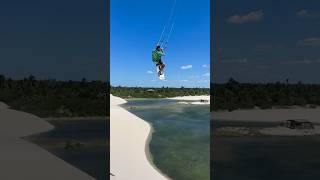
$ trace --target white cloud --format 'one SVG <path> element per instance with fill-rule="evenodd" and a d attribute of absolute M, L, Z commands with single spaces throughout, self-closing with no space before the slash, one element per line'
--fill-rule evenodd
<path fill-rule="evenodd" d="M 183 65 L 185 66 L 181 66 L 181 69 L 185 70 L 186 69 L 191 69 L 192 67 L 192 65 Z"/>
<path fill-rule="evenodd" d="M 205 68 L 209 68 L 209 65 L 205 64 L 203 64 L 202 67 Z"/>
<path fill-rule="evenodd" d="M 237 14 L 230 17 L 229 17 L 227 21 L 230 23 L 236 24 L 240 24 L 252 22 L 260 22 L 262 20 L 264 16 L 264 12 L 261 10 L 255 10 L 257 11 L 253 11 L 246 14 L 242 15 Z"/>
<path fill-rule="evenodd" d="M 149 74 L 153 74 L 153 72 L 149 70 L 146 72 Z"/>
<path fill-rule="evenodd" d="M 210 73 L 206 73 L 201 76 L 209 77 L 210 75 Z"/>
<path fill-rule="evenodd" d="M 209 80 L 200 80 L 198 81 L 196 82 L 198 83 L 209 83 Z"/>
<path fill-rule="evenodd" d="M 308 38 L 298 41 L 298 45 L 305 46 L 320 46 L 320 38 L 316 37 L 310 37 L 312 38 Z"/>

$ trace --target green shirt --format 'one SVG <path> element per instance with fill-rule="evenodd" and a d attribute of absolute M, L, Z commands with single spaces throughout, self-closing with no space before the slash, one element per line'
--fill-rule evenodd
<path fill-rule="evenodd" d="M 156 50 L 155 50 L 153 51 L 152 52 L 152 58 L 153 62 L 157 62 L 162 58 L 160 57 L 165 55 L 164 52 Z"/>

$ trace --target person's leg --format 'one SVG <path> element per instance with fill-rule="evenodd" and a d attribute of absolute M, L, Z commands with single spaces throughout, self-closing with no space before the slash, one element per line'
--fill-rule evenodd
<path fill-rule="evenodd" d="M 165 66 L 164 62 L 163 64 L 162 62 L 162 70 L 164 70 Z"/>
<path fill-rule="evenodd" d="M 161 74 L 161 64 L 160 66 L 159 61 L 156 65 L 158 72 L 157 71 L 159 77 Z"/>
<path fill-rule="evenodd" d="M 162 61 L 160 59 L 159 64 L 159 68 L 161 73 L 160 76 L 163 72 L 164 65 Z"/>
<path fill-rule="evenodd" d="M 165 73 L 164 72 L 165 64 L 162 63 L 161 66 L 161 74 Z"/>
<path fill-rule="evenodd" d="M 161 64 L 160 67 L 160 75 L 163 74 L 163 64 Z"/>

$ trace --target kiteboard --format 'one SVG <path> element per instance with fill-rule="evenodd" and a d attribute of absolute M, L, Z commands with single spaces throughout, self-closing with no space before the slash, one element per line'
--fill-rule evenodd
<path fill-rule="evenodd" d="M 160 69 L 158 65 L 157 68 L 157 73 L 160 80 L 165 80 L 165 76 L 163 70 L 159 76 L 159 73 Z"/>

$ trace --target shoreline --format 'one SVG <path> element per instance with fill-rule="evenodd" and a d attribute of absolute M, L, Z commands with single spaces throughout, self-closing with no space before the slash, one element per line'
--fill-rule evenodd
<path fill-rule="evenodd" d="M 199 96 L 180 96 L 168 98 L 165 99 L 175 100 L 180 101 L 177 103 L 181 104 L 185 104 L 200 105 L 210 105 L 210 95 L 203 95 Z"/>
<path fill-rule="evenodd" d="M 313 136 L 320 135 L 320 118 L 320 108 L 307 108 L 294 106 L 290 108 L 268 109 L 263 109 L 237 110 L 229 112 L 227 111 L 215 111 L 211 112 L 211 119 L 215 122 L 224 123 L 231 122 L 239 124 L 239 125 L 235 127 L 226 125 L 217 129 L 216 131 L 221 133 L 226 134 L 257 136 L 261 135 L 272 136 Z M 286 120 L 299 120 L 299 119 L 307 121 L 313 124 L 313 128 L 309 129 L 289 128 L 284 126 Z M 245 123 L 270 123 L 275 124 L 265 127 L 256 127 L 246 126 Z"/>
<path fill-rule="evenodd" d="M 193 101 L 202 100 L 200 99 L 205 100 L 209 100 L 210 102 L 210 95 L 199 95 L 197 96 L 180 96 L 167 98 L 165 99 L 180 100 L 189 101 Z"/>
<path fill-rule="evenodd" d="M 42 118 L 43 120 L 50 121 L 58 121 L 62 120 L 66 121 L 81 120 L 100 120 L 104 119 L 107 120 L 110 118 L 107 116 L 91 116 L 85 117 L 79 116 L 81 117 L 50 117 Z"/>
<path fill-rule="evenodd" d="M 24 139 L 24 137 L 52 130 L 55 127 L 43 119 L 31 114 L 11 109 L 6 105 L 0 101 L 0 113 L 2 121 L 0 121 L 0 142 L 2 146 L 0 150 L 0 156 L 1 160 L 0 164 L 0 168 L 5 170 L 0 175 L 0 179 L 46 179 L 50 180 L 59 179 L 66 179 L 93 180 L 94 178 L 64 161 L 46 150 L 35 144 Z M 32 165 L 29 163 L 32 162 Z"/>
<path fill-rule="evenodd" d="M 150 151 L 150 143 L 152 139 L 152 136 L 154 132 L 154 129 L 151 124 L 147 122 L 150 126 L 150 128 L 151 128 L 146 141 L 145 146 L 145 151 L 147 158 L 149 161 L 149 162 L 153 167 L 154 168 L 168 180 L 173 180 L 169 177 L 158 168 L 153 161 L 153 156 Z"/>
<path fill-rule="evenodd" d="M 121 99 L 128 100 L 143 100 L 147 99 L 154 100 L 165 99 L 178 100 L 193 101 L 202 100 L 200 99 L 206 100 L 210 100 L 210 95 L 198 95 L 194 96 L 181 96 L 169 97 L 157 98 L 153 97 L 149 98 L 123 98 Z"/>
<path fill-rule="evenodd" d="M 121 98 L 113 96 L 114 95 L 110 94 L 110 125 L 111 129 L 110 136 L 110 172 L 115 176 L 110 176 L 110 179 L 155 179 L 153 180 L 162 179 L 171 179 L 157 168 L 153 162 L 153 158 L 151 153 L 149 149 L 149 144 L 152 138 L 153 128 L 151 124 L 136 116 L 120 106 L 121 104 L 125 104 L 127 101 Z"/>
<path fill-rule="evenodd" d="M 137 120 L 136 122 L 137 124 L 139 119 L 140 120 L 144 122 L 144 123 L 148 125 L 148 129 L 146 130 L 148 133 L 146 138 L 144 142 L 144 155 L 146 158 L 150 166 L 160 174 L 166 179 L 171 180 L 171 178 L 160 170 L 155 164 L 153 160 L 153 156 L 150 151 L 150 144 L 154 130 L 154 129 L 151 123 L 140 118 L 136 116 L 126 109 L 120 106 L 128 102 L 125 100 L 133 99 L 137 100 L 142 99 L 140 100 L 151 99 L 158 99 L 156 100 L 167 99 L 175 100 L 179 101 L 178 103 L 187 101 L 189 102 L 185 102 L 189 104 L 205 105 L 210 104 L 210 96 L 184 96 L 169 98 L 135 98 L 123 99 L 119 97 L 116 97 L 111 94 L 110 95 L 110 105 L 111 109 L 110 116 L 110 123 L 111 129 L 115 120 L 113 116 L 114 113 L 112 112 L 114 107 L 123 109 L 124 110 L 134 116 L 135 117 L 131 117 L 132 119 Z M 116 174 L 112 168 L 112 161 L 110 170 L 113 175 L 115 175 L 116 176 L 110 176 L 111 180 L 113 177 L 116 179 L 117 175 Z M 113 147 L 112 140 L 110 140 L 110 148 L 112 148 Z M 200 100 L 207 100 L 207 102 L 201 103 Z M 110 156 L 113 157 L 113 155 L 111 152 Z M 111 132 L 111 134 L 111 139 L 113 136 Z M 134 132 L 133 128 L 130 129 Z M 128 126 L 126 123 L 124 126 Z M 134 178 L 130 177 L 132 178 L 130 179 L 136 179 Z M 195 102 L 195 101 L 199 101 L 200 102 Z M 158 179 L 156 178 L 151 178 L 154 179 Z M 125 136 L 127 135 L 122 135 Z M 144 178 L 146 177 L 141 177 Z"/>
<path fill-rule="evenodd" d="M 225 121 L 246 122 L 282 122 L 289 119 L 306 119 L 314 123 L 320 123 L 320 112 L 320 108 L 308 108 L 298 107 L 294 107 L 290 109 L 285 108 L 285 109 L 278 108 L 280 109 L 253 109 L 245 110 L 247 109 L 235 110 L 230 112 L 226 111 L 212 111 L 211 113 L 212 119 L 217 120 Z"/>

